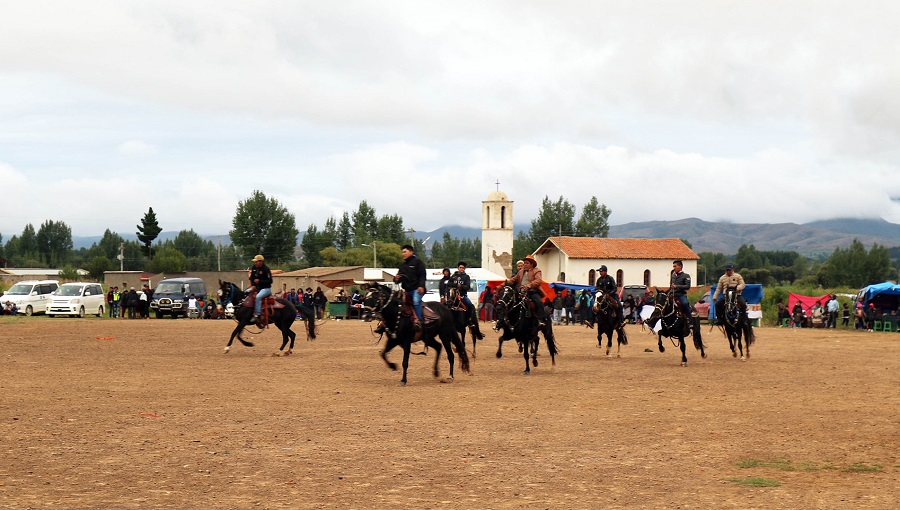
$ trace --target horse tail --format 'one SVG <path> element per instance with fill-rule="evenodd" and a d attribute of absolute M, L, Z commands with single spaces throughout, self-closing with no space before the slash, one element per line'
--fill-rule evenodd
<path fill-rule="evenodd" d="M 451 326 L 446 329 L 450 330 L 451 336 L 451 341 L 454 346 L 460 361 L 460 367 L 465 373 L 469 373 L 470 369 L 470 363 L 467 352 L 463 343 L 461 337 L 453 326 Z"/>
<path fill-rule="evenodd" d="M 697 350 L 702 350 L 704 347 L 701 334 L 700 327 L 700 322 L 699 317 L 693 317 L 693 329 L 692 327 L 693 334 L 693 339 L 694 345 Z"/>
<path fill-rule="evenodd" d="M 548 350 L 552 358 L 555 358 L 559 351 L 555 342 L 555 336 L 552 329 L 552 327 L 549 323 L 544 330 L 545 334 L 544 335 L 546 342 Z"/>
<path fill-rule="evenodd" d="M 314 310 L 307 306 L 302 304 L 295 306 L 299 312 L 304 319 L 307 325 L 308 335 L 311 340 L 316 338 L 315 326 L 315 322 L 316 318 Z"/>
<path fill-rule="evenodd" d="M 617 341 L 619 345 L 628 345 L 627 335 L 624 329 L 623 328 L 619 328 L 618 330 L 617 328 Z"/>
<path fill-rule="evenodd" d="M 748 318 L 743 324 L 745 342 L 748 347 L 753 344 L 755 340 L 755 336 L 754 329 Z"/>

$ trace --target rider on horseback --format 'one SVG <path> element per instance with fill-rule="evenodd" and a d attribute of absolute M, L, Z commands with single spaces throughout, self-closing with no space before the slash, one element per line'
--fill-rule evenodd
<path fill-rule="evenodd" d="M 741 294 L 745 287 L 745 283 L 741 275 L 735 272 L 733 264 L 727 263 L 725 266 L 725 274 L 719 280 L 712 300 L 716 303 L 716 311 L 724 310 L 725 304 L 726 289 L 734 289 L 736 292 L 736 298 L 740 312 L 741 317 L 746 317 L 747 306 L 747 302 Z M 724 317 L 717 320 L 724 320 Z"/>
<path fill-rule="evenodd" d="M 692 323 L 692 311 L 686 294 L 691 287 L 691 282 L 690 275 L 683 271 L 683 263 L 680 259 L 673 262 L 673 270 L 671 276 L 669 291 L 673 291 L 674 298 L 680 303 L 684 317 L 685 323 L 685 335 L 689 334 Z"/>
<path fill-rule="evenodd" d="M 414 341 L 418 341 L 421 336 L 423 324 L 423 319 L 422 298 L 425 293 L 426 275 L 426 270 L 423 261 L 416 256 L 413 247 L 407 244 L 401 248 L 401 254 L 404 259 L 398 269 L 398 273 L 394 278 L 394 282 L 400 282 L 403 289 L 411 299 L 413 309 L 415 313 L 412 318 L 415 335 Z"/>
<path fill-rule="evenodd" d="M 469 275 L 465 273 L 467 266 L 467 262 L 460 261 L 457 267 L 457 271 L 449 278 L 448 287 L 457 289 L 457 295 L 459 299 L 465 306 L 469 326 L 476 326 L 475 308 L 467 294 L 471 289 L 471 279 Z M 447 306 L 453 306 L 449 302 Z"/>
<path fill-rule="evenodd" d="M 601 265 L 599 272 L 600 275 L 595 284 L 595 291 L 602 291 L 607 299 L 611 300 L 615 305 L 615 310 L 618 321 L 618 325 L 616 329 L 620 329 L 625 326 L 624 313 L 618 294 L 618 288 L 615 279 L 611 276 L 607 274 L 607 266 Z"/>
<path fill-rule="evenodd" d="M 255 302 L 254 314 L 251 323 L 256 323 L 260 315 L 263 299 L 271 295 L 271 288 L 273 281 L 271 271 L 265 264 L 265 260 L 262 254 L 258 254 L 253 259 L 254 267 L 250 270 L 249 275 L 250 286 L 248 292 L 255 290 L 257 291 Z"/>
<path fill-rule="evenodd" d="M 537 261 L 530 255 L 523 258 L 523 270 L 519 271 L 511 278 L 507 280 L 507 284 L 512 284 L 519 288 L 520 292 L 525 294 L 529 299 L 526 301 L 531 312 L 538 320 L 540 329 L 544 329 L 549 321 L 549 317 L 542 303 L 543 291 L 541 287 L 542 281 L 542 274 L 541 270 L 537 269 Z"/>

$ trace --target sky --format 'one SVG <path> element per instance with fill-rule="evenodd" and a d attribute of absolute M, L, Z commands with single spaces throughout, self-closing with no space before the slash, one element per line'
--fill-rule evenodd
<path fill-rule="evenodd" d="M 566 199 L 580 210 L 593 196 L 611 209 L 610 224 L 690 218 L 741 223 L 806 222 L 837 217 L 880 218 L 900 224 L 900 2 L 870 1 L 496 1 L 235 1 L 30 0 L 0 3 L 0 233 L 5 240 L 47 220 L 66 222 L 75 236 L 133 233 L 150 206 L 164 231 L 193 230 L 202 235 L 227 234 L 238 203 L 258 189 L 293 212 L 300 231 L 357 209 L 363 199 L 380 214 L 400 214 L 407 227 L 426 232 L 446 225 L 481 226 L 481 203 L 497 188 L 513 200 L 516 225 L 535 219 L 543 197 Z"/>

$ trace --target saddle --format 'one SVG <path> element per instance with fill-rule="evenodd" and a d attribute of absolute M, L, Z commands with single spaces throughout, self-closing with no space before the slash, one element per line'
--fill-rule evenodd
<path fill-rule="evenodd" d="M 269 296 L 262 300 L 261 313 L 257 321 L 257 326 L 261 329 L 265 328 L 269 322 L 269 317 L 274 314 L 274 310 L 285 308 L 285 304 L 278 301 L 275 297 Z M 241 303 L 241 307 L 245 307 L 254 308 L 257 291 L 249 291 Z"/>

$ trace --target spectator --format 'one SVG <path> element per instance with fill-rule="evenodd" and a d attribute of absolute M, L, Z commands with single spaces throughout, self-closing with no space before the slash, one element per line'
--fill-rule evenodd
<path fill-rule="evenodd" d="M 486 285 L 480 300 L 480 305 L 484 311 L 484 320 L 488 322 L 494 322 L 494 293 L 490 286 Z"/>
<path fill-rule="evenodd" d="M 803 327 L 804 317 L 802 306 L 800 301 L 798 299 L 792 310 L 792 327 L 795 328 L 799 327 Z"/>
<path fill-rule="evenodd" d="M 837 300 L 836 295 L 832 294 L 826 304 L 826 311 L 827 315 L 826 328 L 836 328 L 837 323 L 837 319 L 839 308 L 839 304 Z"/>
<path fill-rule="evenodd" d="M 868 332 L 874 331 L 874 324 L 876 313 L 875 306 L 874 308 L 874 303 L 869 303 L 868 307 L 865 314 L 866 328 Z"/>
<path fill-rule="evenodd" d="M 575 306 L 577 301 L 573 290 L 567 290 L 565 294 L 564 300 L 564 304 L 566 321 L 566 325 L 571 325 L 574 321 Z"/>
<path fill-rule="evenodd" d="M 824 318 L 824 309 L 821 304 L 820 301 L 816 301 L 812 309 L 812 317 L 814 325 L 823 324 Z"/>
<path fill-rule="evenodd" d="M 450 269 L 446 267 L 442 269 L 442 275 L 441 279 L 439 283 L 439 299 L 441 303 L 447 305 L 447 300 L 448 288 L 449 282 L 451 278 L 451 274 Z"/>
<path fill-rule="evenodd" d="M 106 295 L 107 308 L 110 318 L 114 317 L 114 309 L 113 304 L 114 292 L 115 286 L 110 286 L 108 291 Z"/>
<path fill-rule="evenodd" d="M 148 294 L 143 290 L 137 293 L 138 297 L 137 305 L 138 317 L 142 319 L 149 319 L 149 307 Z"/>
<path fill-rule="evenodd" d="M 561 321 L 562 313 L 563 315 L 564 304 L 562 295 L 558 293 L 554 298 L 552 302 L 553 317 L 553 321 L 554 325 L 559 325 Z"/>
<path fill-rule="evenodd" d="M 578 299 L 577 308 L 579 311 L 579 322 L 584 325 L 592 326 L 590 319 L 591 296 L 588 290 L 582 290 Z"/>
<path fill-rule="evenodd" d="M 850 313 L 849 307 L 847 303 L 846 302 L 843 306 L 842 313 L 842 321 L 841 325 L 844 326 L 849 327 Z"/>
<path fill-rule="evenodd" d="M 326 306 L 327 299 L 324 293 L 321 289 L 321 287 L 317 287 L 316 292 L 312 295 L 313 306 L 315 307 L 316 315 L 317 319 L 322 319 L 324 314 L 325 304 Z M 339 301 L 340 293 L 343 293 L 343 289 L 340 289 L 338 299 Z"/>

